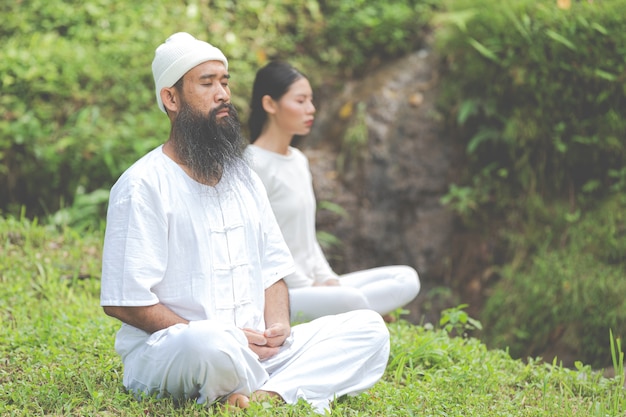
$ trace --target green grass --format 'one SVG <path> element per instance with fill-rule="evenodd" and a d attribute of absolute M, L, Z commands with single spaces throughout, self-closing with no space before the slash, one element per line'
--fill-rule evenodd
<path fill-rule="evenodd" d="M 36 223 L 10 219 L 0 219 L 0 416 L 46 415 L 99 416 L 220 416 L 235 415 L 258 416 L 299 416 L 314 415 L 306 403 L 290 406 L 265 403 L 255 404 L 246 412 L 203 407 L 192 402 L 176 405 L 170 399 L 137 401 L 126 393 L 122 385 L 122 365 L 112 346 L 118 323 L 104 315 L 99 305 L 99 289 L 101 233 L 81 233 L 68 229 L 59 232 Z M 333 406 L 334 416 L 498 416 L 548 416 L 553 417 L 626 416 L 626 397 L 623 378 L 607 379 L 580 363 L 574 370 L 536 360 L 514 360 L 503 350 L 488 350 L 477 338 L 450 337 L 445 330 L 431 326 L 416 326 L 401 320 L 389 325 L 392 341 L 392 352 L 387 370 L 380 382 L 367 392 L 355 397 L 338 399 Z M 621 348 L 615 340 L 614 352 L 616 368 L 623 367 Z"/>

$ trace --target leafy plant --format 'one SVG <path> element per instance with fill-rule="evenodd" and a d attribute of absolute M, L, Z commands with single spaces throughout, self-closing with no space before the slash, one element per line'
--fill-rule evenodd
<path fill-rule="evenodd" d="M 482 330 L 482 324 L 477 320 L 469 316 L 469 314 L 463 310 L 469 306 L 466 304 L 462 304 L 455 307 L 445 309 L 441 312 L 441 316 L 439 324 L 447 333 L 451 334 L 462 335 L 463 337 L 467 337 L 468 333 L 475 330 Z"/>
<path fill-rule="evenodd" d="M 430 8 L 431 1 L 400 0 L 368 2 L 366 6 L 355 8 L 347 1 L 330 4 L 314 1 L 287 2 L 275 0 L 232 3 L 228 0 L 196 0 L 172 3 L 164 0 L 127 3 L 116 0 L 34 0 L 2 3 L 0 39 L 4 45 L 0 53 L 0 114 L 0 195 L 0 211 L 16 215 L 25 206 L 29 217 L 51 215 L 63 207 L 66 214 L 76 198 L 109 189 L 121 172 L 148 150 L 164 142 L 169 128 L 167 118 L 155 107 L 154 88 L 150 65 L 156 46 L 175 31 L 187 31 L 220 47 L 229 58 L 232 75 L 233 101 L 245 122 L 252 81 L 256 70 L 270 59 L 285 59 L 300 67 L 316 86 L 331 80 L 341 83 L 340 75 L 356 73 L 362 69 L 364 57 L 396 56 L 422 43 L 422 30 L 427 21 L 424 11 Z M 368 34 L 356 43 L 352 33 Z M 349 20 L 350 33 L 342 31 Z M 103 211 L 101 207 L 92 214 L 98 216 Z M 91 222 L 96 228 L 101 216 Z"/>
<path fill-rule="evenodd" d="M 626 90 L 623 83 L 626 65 L 622 58 L 626 51 L 620 39 L 626 31 L 626 25 L 621 17 L 626 11 L 626 3 L 622 0 L 607 2 L 575 2 L 568 8 L 559 8 L 555 1 L 530 1 L 500 2 L 493 0 L 456 0 L 444 2 L 445 10 L 434 19 L 439 28 L 436 33 L 438 49 L 447 64 L 444 74 L 442 104 L 447 109 L 449 119 L 459 124 L 470 167 L 466 180 L 475 190 L 474 195 L 482 194 L 486 197 L 473 199 L 478 202 L 495 201 L 498 209 L 508 209 L 518 201 L 515 196 L 537 193 L 547 198 L 566 196 L 563 192 L 603 196 L 616 189 L 615 173 L 623 167 L 626 161 L 624 142 L 625 121 L 617 116 L 626 102 Z M 500 174 L 492 177 L 492 182 L 477 188 L 471 179 L 484 174 L 483 167 L 492 167 L 489 171 Z"/>
<path fill-rule="evenodd" d="M 486 327 L 483 336 L 491 346 L 508 347 L 515 358 L 541 355 L 552 345 L 559 344 L 584 361 L 596 366 L 607 366 L 611 358 L 606 338 L 610 328 L 619 338 L 626 333 L 626 307 L 624 299 L 621 295 L 626 289 L 624 279 L 624 259 L 626 248 L 623 236 L 626 229 L 626 197 L 614 196 L 572 223 L 563 218 L 561 227 L 556 227 L 555 216 L 531 223 L 523 240 L 512 242 L 511 251 L 522 250 L 534 245 L 536 251 L 519 262 L 509 264 L 502 269 L 502 279 L 493 287 L 493 293 L 486 304 L 481 318 Z"/>
<path fill-rule="evenodd" d="M 614 370 L 616 375 L 618 386 L 624 386 L 626 375 L 624 367 L 624 353 L 621 348 L 621 338 L 615 338 L 611 329 L 610 331 L 610 348 L 612 361 Z"/>
<path fill-rule="evenodd" d="M 624 44 L 626 1 L 594 2 L 455 0 L 442 2 L 444 10 L 435 17 L 437 49 L 444 61 L 441 103 L 449 123 L 456 126 L 455 136 L 467 159 L 461 176 L 441 201 L 459 214 L 464 225 L 479 233 L 493 235 L 504 255 L 495 266 L 501 279 L 485 292 L 486 304 L 480 318 L 485 327 L 481 335 L 490 346 L 507 347 L 515 358 L 550 354 L 548 348 L 557 345 L 596 366 L 605 366 L 610 359 L 606 337 L 609 327 L 621 337 L 625 320 L 622 292 L 626 249 L 624 236 L 623 168 L 626 164 L 625 121 L 617 116 L 626 102 Z"/>

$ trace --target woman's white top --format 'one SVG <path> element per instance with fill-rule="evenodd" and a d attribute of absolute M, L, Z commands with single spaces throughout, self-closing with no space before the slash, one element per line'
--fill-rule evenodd
<path fill-rule="evenodd" d="M 316 235 L 316 200 L 314 194 L 311 174 L 307 158 L 301 151 L 290 146 L 288 156 L 269 151 L 252 144 L 247 147 L 246 153 L 252 167 L 260 177 L 266 189 L 270 203 L 286 242 L 294 258 L 297 271 L 284 279 L 289 288 L 298 288 L 310 286 L 315 282 L 323 282 L 329 279 L 337 277 L 329 265 L 318 242 Z"/>

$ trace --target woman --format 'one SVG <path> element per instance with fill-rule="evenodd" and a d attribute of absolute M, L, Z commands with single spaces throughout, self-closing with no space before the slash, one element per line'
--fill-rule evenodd
<path fill-rule="evenodd" d="M 312 126 L 315 112 L 312 89 L 306 77 L 290 65 L 283 62 L 271 62 L 257 72 L 253 88 L 249 126 L 251 142 L 246 151 L 253 167 L 265 185 L 271 205 L 284 237 L 296 263 L 296 272 L 285 279 L 289 288 L 292 321 L 305 321 L 326 315 L 358 309 L 372 309 L 389 319 L 389 313 L 405 305 L 415 298 L 420 288 L 417 272 L 409 266 L 388 266 L 355 272 L 339 276 L 331 269 L 317 241 L 315 225 L 316 203 L 308 161 L 305 155 L 291 144 L 293 137 L 308 134 Z"/>

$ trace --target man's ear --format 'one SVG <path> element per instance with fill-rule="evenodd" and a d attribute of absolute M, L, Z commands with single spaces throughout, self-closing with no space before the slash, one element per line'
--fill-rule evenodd
<path fill-rule="evenodd" d="M 277 109 L 277 104 L 271 96 L 267 95 L 265 95 L 264 97 L 263 95 L 261 102 L 262 102 L 262 106 L 266 113 L 271 114 L 272 114 L 276 113 Z"/>
<path fill-rule="evenodd" d="M 175 113 L 178 111 L 180 103 L 180 99 L 177 93 L 178 93 L 175 87 L 163 87 L 160 92 L 160 96 L 164 106 L 168 113 Z"/>

